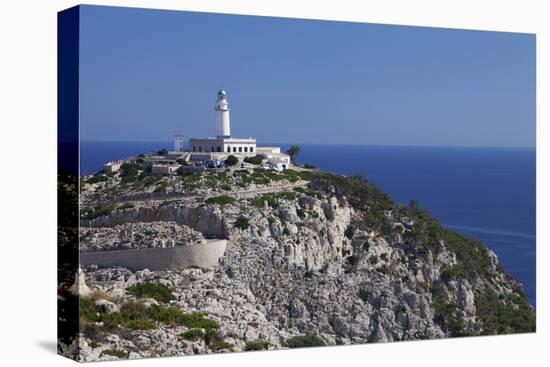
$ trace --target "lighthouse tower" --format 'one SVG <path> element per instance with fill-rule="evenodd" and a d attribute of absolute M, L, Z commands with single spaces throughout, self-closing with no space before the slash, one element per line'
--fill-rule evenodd
<path fill-rule="evenodd" d="M 222 88 L 218 92 L 216 106 L 215 105 L 216 117 L 216 133 L 218 138 L 230 138 L 230 127 L 229 106 L 226 93 Z"/>

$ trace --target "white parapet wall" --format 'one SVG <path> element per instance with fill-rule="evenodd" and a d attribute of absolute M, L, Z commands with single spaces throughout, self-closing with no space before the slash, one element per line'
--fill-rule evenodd
<path fill-rule="evenodd" d="M 80 263 L 83 265 L 96 265 L 102 267 L 122 266 L 135 271 L 146 269 L 152 270 L 175 269 L 182 269 L 190 266 L 211 267 L 216 265 L 225 252 L 227 245 L 227 240 L 223 239 L 219 240 L 209 240 L 204 244 L 197 245 L 179 246 L 164 248 L 149 248 L 129 250 L 86 252 L 80 253 Z"/>

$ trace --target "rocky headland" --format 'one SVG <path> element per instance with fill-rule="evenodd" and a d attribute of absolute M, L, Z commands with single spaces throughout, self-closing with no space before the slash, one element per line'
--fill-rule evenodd
<path fill-rule="evenodd" d="M 232 170 L 225 172 L 183 172 L 178 176 L 150 177 L 132 165 L 127 165 L 120 173 L 101 173 L 81 178 L 81 251 L 175 246 L 201 242 L 206 238 L 227 238 L 230 244 L 218 265 L 211 268 L 192 267 L 188 269 L 134 272 L 120 267 L 111 268 L 85 267 L 78 279 L 80 286 L 80 337 L 62 343 L 63 353 L 87 361 L 330 345 L 352 344 L 529 332 L 535 331 L 535 313 L 524 295 L 521 284 L 505 273 L 495 254 L 480 242 L 447 230 L 415 202 L 397 206 L 384 192 L 359 176 L 348 177 L 298 168 L 281 172 L 254 170 Z M 62 303 L 77 296 L 63 290 L 59 296 Z"/>

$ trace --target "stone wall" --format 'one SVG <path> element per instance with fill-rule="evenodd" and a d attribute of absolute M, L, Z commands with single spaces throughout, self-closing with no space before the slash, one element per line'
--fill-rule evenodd
<path fill-rule="evenodd" d="M 95 265 L 108 267 L 113 266 L 123 266 L 135 271 L 142 270 L 146 268 L 150 270 L 175 269 L 185 268 L 193 265 L 203 267 L 211 267 L 217 264 L 219 259 L 223 256 L 227 245 L 227 240 L 208 240 L 206 244 L 184 246 L 180 246 L 165 248 L 150 248 L 135 250 L 107 251 L 80 253 L 80 265 Z"/>

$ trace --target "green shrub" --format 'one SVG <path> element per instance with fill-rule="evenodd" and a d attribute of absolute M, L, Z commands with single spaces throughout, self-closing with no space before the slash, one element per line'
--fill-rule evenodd
<path fill-rule="evenodd" d="M 129 355 L 129 353 L 122 350 L 112 349 L 108 349 L 110 350 L 106 350 L 102 351 L 101 355 L 108 355 L 117 357 L 121 359 L 127 359 Z"/>
<path fill-rule="evenodd" d="M 164 307 L 153 305 L 149 307 L 148 313 L 150 317 L 157 321 L 170 326 L 184 325 L 186 316 L 179 308 L 173 307 Z"/>
<path fill-rule="evenodd" d="M 277 195 L 278 197 L 286 200 L 291 201 L 295 200 L 296 196 L 296 194 L 295 192 L 285 191 L 283 192 L 282 192 Z"/>
<path fill-rule="evenodd" d="M 172 290 L 167 286 L 163 284 L 149 281 L 144 282 L 135 284 L 129 287 L 127 290 L 128 293 L 138 298 L 153 298 L 158 301 L 167 303 L 175 298 L 172 293 Z"/>
<path fill-rule="evenodd" d="M 107 180 L 110 178 L 106 175 L 102 173 L 98 173 L 92 176 L 93 177 L 88 178 L 86 182 L 92 184 L 109 181 Z"/>
<path fill-rule="evenodd" d="M 113 206 L 103 206 L 99 205 L 94 208 L 95 209 L 87 208 L 81 209 L 81 216 L 87 219 L 94 219 L 103 216 L 109 215 L 114 211 L 115 207 Z"/>
<path fill-rule="evenodd" d="M 232 352 L 234 351 L 234 345 L 228 342 L 217 340 L 213 341 L 215 342 L 210 343 L 209 347 L 213 352 L 217 352 L 224 349 L 228 350 Z"/>
<path fill-rule="evenodd" d="M 213 320 L 205 318 L 205 314 L 198 312 L 194 312 L 190 314 L 183 314 L 181 320 L 182 324 L 189 328 L 200 328 L 204 329 L 209 330 L 217 329 L 219 326 L 217 322 Z"/>
<path fill-rule="evenodd" d="M 364 242 L 362 247 L 365 252 L 368 252 L 370 248 L 370 245 L 368 241 L 366 241 Z"/>
<path fill-rule="evenodd" d="M 125 323 L 125 325 L 128 329 L 137 330 L 150 330 L 156 328 L 156 324 L 153 321 L 145 319 L 139 319 L 135 320 L 129 320 L 129 321 Z"/>
<path fill-rule="evenodd" d="M 350 224 L 350 225 L 347 226 L 345 231 L 344 234 L 347 238 L 351 240 L 353 237 L 355 230 L 354 226 Z"/>
<path fill-rule="evenodd" d="M 536 320 L 535 315 L 531 308 L 528 301 L 523 294 L 510 294 L 505 296 L 504 299 L 500 299 L 495 291 L 488 288 L 476 292 L 475 298 L 476 312 L 482 323 L 483 330 L 482 334 L 486 335 L 516 333 L 536 332 Z"/>
<path fill-rule="evenodd" d="M 368 291 L 366 289 L 362 288 L 358 291 L 358 296 L 362 301 L 367 302 L 368 298 Z"/>
<path fill-rule="evenodd" d="M 190 341 L 194 341 L 198 340 L 202 338 L 204 334 L 202 330 L 200 329 L 191 329 L 179 335 L 179 336 L 186 340 Z"/>
<path fill-rule="evenodd" d="M 250 351 L 267 350 L 269 347 L 269 343 L 264 341 L 258 341 L 254 342 L 250 342 L 246 343 L 245 350 L 246 351 Z"/>
<path fill-rule="evenodd" d="M 296 145 L 292 145 L 286 152 L 290 157 L 291 160 L 294 164 L 296 161 L 296 155 L 300 152 L 301 148 L 300 147 Z"/>
<path fill-rule="evenodd" d="M 305 219 L 305 210 L 301 208 L 297 208 L 296 211 L 298 216 L 303 219 L 304 217 Z"/>
<path fill-rule="evenodd" d="M 264 204 L 264 202 L 267 202 L 269 207 L 276 208 L 278 207 L 278 202 L 277 198 L 274 194 L 270 193 L 268 193 L 252 199 L 251 202 L 252 205 L 259 208 L 263 208 Z"/>
<path fill-rule="evenodd" d="M 223 195 L 223 196 L 212 197 L 205 200 L 206 204 L 213 204 L 222 205 L 231 204 L 235 203 L 236 199 L 234 197 L 228 196 Z"/>
<path fill-rule="evenodd" d="M 139 171 L 139 167 L 140 166 L 135 163 L 131 163 L 127 162 L 123 164 L 122 164 L 120 168 L 121 183 L 127 183 L 136 181 L 138 177 Z"/>
<path fill-rule="evenodd" d="M 245 230 L 249 228 L 249 221 L 246 217 L 242 216 L 239 216 L 236 220 L 234 225 L 237 229 L 238 228 Z"/>
<path fill-rule="evenodd" d="M 233 155 L 231 155 L 227 157 L 227 158 L 224 162 L 226 166 L 233 166 L 237 164 L 239 160 L 238 159 L 238 158 Z"/>
<path fill-rule="evenodd" d="M 256 165 L 260 165 L 262 163 L 263 159 L 263 158 L 261 155 L 257 155 L 253 157 L 248 157 L 244 158 L 244 162 Z"/>
<path fill-rule="evenodd" d="M 91 339 L 91 340 L 98 339 L 99 337 L 102 333 L 101 327 L 92 322 L 87 322 L 82 324 L 81 325 L 82 330 L 81 331 L 85 337 Z"/>
<path fill-rule="evenodd" d="M 303 164 L 304 168 L 309 169 L 314 169 L 316 168 L 313 164 L 305 163 Z"/>
<path fill-rule="evenodd" d="M 303 336 L 299 336 L 293 337 L 287 340 L 286 343 L 289 348 L 298 348 L 309 347 L 324 346 L 327 344 L 323 340 L 316 336 L 312 335 L 305 335 Z"/>

